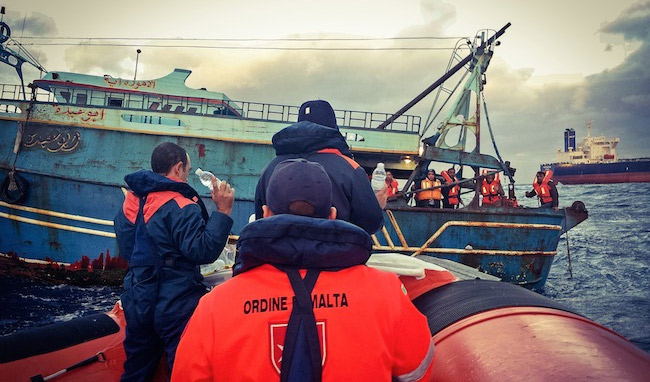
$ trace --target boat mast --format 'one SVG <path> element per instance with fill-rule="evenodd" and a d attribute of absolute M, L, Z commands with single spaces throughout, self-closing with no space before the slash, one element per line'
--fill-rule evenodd
<path fill-rule="evenodd" d="M 501 171 L 504 167 L 501 162 L 492 156 L 480 153 L 480 118 L 481 96 L 485 82 L 485 73 L 489 65 L 498 36 L 502 35 L 510 22 L 486 41 L 486 31 L 482 32 L 475 37 L 469 61 L 463 60 L 433 85 L 438 84 L 465 63 L 470 62 L 468 70 L 470 76 L 465 82 L 457 98 L 451 106 L 446 117 L 439 125 L 435 134 L 423 140 L 424 146 L 419 162 L 404 186 L 402 192 L 406 192 L 418 174 L 426 169 L 432 161 L 452 164 L 471 167 L 474 171 L 474 177 L 465 180 L 471 181 L 480 177 L 480 168 Z M 467 138 L 470 134 L 474 135 L 475 145 L 471 151 L 466 151 Z M 402 112 L 415 103 L 412 101 L 399 111 Z M 423 98 L 426 91 L 415 97 L 414 101 Z M 476 195 L 472 204 L 479 204 Z M 453 138 L 449 135 L 458 132 Z M 475 190 L 479 190 L 478 181 Z M 384 123 L 390 123 L 390 119 Z M 427 91 L 432 90 L 430 86 Z"/>
<path fill-rule="evenodd" d="M 5 12 L 5 8 L 3 5 L 0 9 L 0 61 L 10 66 L 14 67 L 21 82 L 22 91 L 24 100 L 27 100 L 22 70 L 22 65 L 26 62 L 42 72 L 47 72 L 37 60 L 18 42 L 11 38 L 11 28 L 3 21 Z M 8 47 L 7 41 L 11 40 L 12 44 L 17 45 L 19 51 L 17 52 Z"/>
<path fill-rule="evenodd" d="M 383 130 L 394 121 L 438 87 L 475 57 L 476 52 L 472 52 L 426 89 L 408 103 L 376 128 L 380 130 Z M 477 50 L 481 50 L 490 45 L 500 37 L 511 24 L 512 23 L 508 23 L 498 31 L 478 48 Z"/>

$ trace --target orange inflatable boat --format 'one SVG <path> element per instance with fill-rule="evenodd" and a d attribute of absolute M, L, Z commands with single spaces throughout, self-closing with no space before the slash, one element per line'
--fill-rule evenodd
<path fill-rule="evenodd" d="M 435 356 L 431 381 L 580 381 L 647 381 L 650 374 L 650 355 L 610 329 L 572 312 L 563 305 L 529 290 L 508 283 L 484 280 L 462 280 L 447 270 L 434 266 L 426 266 L 421 275 L 400 275 L 416 307 L 427 316 L 435 345 Z M 122 346 L 126 323 L 119 301 L 110 312 L 88 316 L 0 337 L 0 379 L 10 381 L 119 381 L 125 356 Z M 155 381 L 164 381 L 169 377 L 162 363 L 155 376 Z"/>

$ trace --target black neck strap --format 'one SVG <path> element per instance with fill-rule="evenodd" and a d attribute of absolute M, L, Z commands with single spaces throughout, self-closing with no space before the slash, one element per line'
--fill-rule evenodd
<path fill-rule="evenodd" d="M 320 273 L 320 269 L 308 269 L 304 280 L 297 268 L 283 268 L 288 276 L 295 295 L 293 306 L 286 333 L 281 368 L 281 382 L 290 382 L 298 380 L 293 370 L 297 369 L 310 370 L 313 377 L 312 381 L 320 382 L 322 378 L 322 358 L 317 327 L 312 304 L 311 294 Z M 308 359 L 297 353 L 297 349 L 306 349 L 308 353 Z M 294 364 L 297 359 L 299 363 Z"/>

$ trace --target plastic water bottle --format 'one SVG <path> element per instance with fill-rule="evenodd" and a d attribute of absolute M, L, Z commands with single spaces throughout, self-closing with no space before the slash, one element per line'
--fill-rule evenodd
<path fill-rule="evenodd" d="M 222 253 L 219 258 L 223 260 L 225 265 L 225 267 L 231 267 L 231 269 L 235 262 L 235 254 L 236 250 L 234 245 L 230 244 L 227 244 L 222 252 Z"/>
<path fill-rule="evenodd" d="M 386 177 L 386 172 L 384 167 L 384 163 L 377 163 L 377 167 L 373 170 L 371 184 L 372 188 L 375 192 L 379 191 L 386 185 L 385 181 Z"/>
<path fill-rule="evenodd" d="M 208 188 L 209 188 L 211 192 L 213 189 L 212 179 L 217 177 L 210 172 L 206 171 L 204 171 L 200 168 L 197 168 L 195 172 L 195 173 L 199 178 L 202 184 Z M 218 178 L 217 178 L 217 186 L 218 188 L 221 182 Z"/>

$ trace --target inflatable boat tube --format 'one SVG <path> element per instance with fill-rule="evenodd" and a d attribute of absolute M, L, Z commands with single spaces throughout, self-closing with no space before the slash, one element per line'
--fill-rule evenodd
<path fill-rule="evenodd" d="M 529 290 L 507 283 L 482 280 L 471 280 L 450 283 L 430 291 L 414 300 L 414 304 L 427 316 L 435 345 L 435 355 L 431 381 L 484 381 L 647 381 L 650 374 L 650 355 L 613 331 L 584 317 L 571 312 L 563 305 Z"/>

